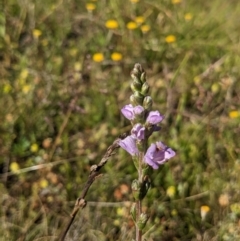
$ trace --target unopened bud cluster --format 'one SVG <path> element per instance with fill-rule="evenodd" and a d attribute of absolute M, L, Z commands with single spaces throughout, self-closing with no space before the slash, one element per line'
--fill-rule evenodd
<path fill-rule="evenodd" d="M 140 105 L 144 107 L 143 108 L 147 110 L 151 110 L 152 106 L 152 99 L 151 97 L 147 95 L 150 87 L 146 81 L 146 74 L 144 70 L 140 64 L 135 64 L 134 68 L 131 73 L 131 76 L 133 80 L 131 84 L 131 89 L 133 92 L 133 93 L 130 98 L 131 104 L 134 106 Z"/>

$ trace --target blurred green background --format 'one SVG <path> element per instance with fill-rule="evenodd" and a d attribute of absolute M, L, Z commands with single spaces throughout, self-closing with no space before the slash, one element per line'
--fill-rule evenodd
<path fill-rule="evenodd" d="M 22 0 L 2 0 L 0 15 L 0 119 L 0 169 L 1 173 L 0 194 L 1 241 L 55 240 L 62 230 L 87 178 L 91 165 L 98 163 L 108 147 L 117 136 L 131 128 L 130 124 L 121 116 L 120 109 L 129 102 L 130 90 L 130 72 L 135 63 L 140 63 L 146 71 L 155 109 L 165 115 L 161 133 L 153 135 L 152 140 L 161 140 L 178 152 L 176 157 L 156 171 L 152 172 L 152 187 L 143 203 L 150 214 L 145 236 L 146 240 L 162 241 L 175 240 L 240 240 L 240 151 L 239 146 L 240 122 L 240 4 L 238 0 L 225 1 L 215 0 L 210 1 L 178 0 L 108 0 L 83 1 L 77 0 L 52 0 L 44 1 Z M 66 240 L 130 240 L 134 235 L 134 225 L 129 214 L 129 203 L 133 200 L 130 187 L 136 172 L 130 156 L 120 149 L 103 168 L 104 175 L 93 184 L 87 196 L 88 205 L 76 218 Z"/>

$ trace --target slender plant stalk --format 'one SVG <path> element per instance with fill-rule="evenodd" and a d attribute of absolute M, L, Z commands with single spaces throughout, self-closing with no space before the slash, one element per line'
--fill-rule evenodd
<path fill-rule="evenodd" d="M 110 157 L 115 154 L 115 150 L 119 148 L 119 141 L 127 135 L 124 133 L 118 138 L 114 141 L 112 145 L 109 146 L 105 154 L 98 165 L 93 165 L 91 168 L 90 174 L 89 174 L 87 182 L 85 184 L 80 196 L 76 199 L 75 205 L 68 221 L 65 227 L 60 235 L 58 240 L 60 241 L 64 241 L 67 234 L 79 210 L 84 208 L 85 207 L 87 203 L 85 200 L 86 194 L 87 196 L 88 191 L 92 184 L 96 179 L 98 177 L 101 175 L 100 171 L 101 169 L 107 162 Z"/>

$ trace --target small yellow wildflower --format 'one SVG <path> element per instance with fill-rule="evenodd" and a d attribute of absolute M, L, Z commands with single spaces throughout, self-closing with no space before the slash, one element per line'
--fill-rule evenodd
<path fill-rule="evenodd" d="M 85 7 L 86 7 L 87 10 L 91 12 L 92 11 L 95 9 L 96 9 L 96 5 L 92 3 L 86 3 Z"/>
<path fill-rule="evenodd" d="M 117 52 L 115 52 L 111 54 L 111 59 L 114 61 L 118 61 L 122 60 L 122 54 Z"/>
<path fill-rule="evenodd" d="M 78 52 L 78 48 L 73 47 L 73 49 L 72 47 L 69 51 L 69 54 L 73 57 L 75 57 L 76 56 Z"/>
<path fill-rule="evenodd" d="M 106 20 L 105 26 L 109 29 L 117 29 L 119 26 L 117 21 L 112 19 L 107 21 Z"/>
<path fill-rule="evenodd" d="M 165 39 L 166 42 L 168 43 L 172 43 L 176 42 L 176 37 L 173 35 L 168 35 Z"/>
<path fill-rule="evenodd" d="M 31 85 L 27 84 L 25 84 L 24 86 L 23 84 L 22 91 L 24 94 L 30 93 L 29 92 L 31 88 Z"/>
<path fill-rule="evenodd" d="M 40 38 L 38 37 L 42 35 L 42 31 L 38 29 L 34 29 L 32 33 L 33 33 L 33 37 L 37 39 L 38 38 Z"/>
<path fill-rule="evenodd" d="M 185 20 L 188 21 L 192 19 L 192 14 L 190 13 L 186 13 L 184 16 Z"/>
<path fill-rule="evenodd" d="M 25 80 L 28 76 L 29 73 L 27 69 L 23 69 L 20 74 L 20 79 L 24 79 Z"/>
<path fill-rule="evenodd" d="M 147 33 L 150 29 L 150 26 L 146 24 L 145 24 L 141 26 L 141 30 L 143 33 Z"/>
<path fill-rule="evenodd" d="M 8 94 L 12 89 L 11 85 L 7 83 L 8 84 L 4 84 L 3 89 L 3 93 Z"/>
<path fill-rule="evenodd" d="M 201 217 L 203 221 L 205 219 L 207 214 L 209 213 L 210 209 L 210 207 L 206 205 L 202 205 L 204 206 L 201 206 L 200 212 L 201 210 Z"/>
<path fill-rule="evenodd" d="M 176 189 L 175 186 L 169 186 L 166 192 L 166 193 L 170 198 L 174 197 L 175 193 L 176 193 Z"/>
<path fill-rule="evenodd" d="M 172 217 L 173 216 L 176 216 L 178 213 L 176 209 L 173 209 L 171 212 Z"/>
<path fill-rule="evenodd" d="M 129 30 L 133 30 L 137 28 L 137 26 L 136 22 L 131 21 L 127 23 L 127 27 Z"/>
<path fill-rule="evenodd" d="M 31 152 L 35 153 L 36 152 L 37 152 L 39 148 L 38 144 L 34 143 L 35 144 L 32 144 L 30 148 Z"/>
<path fill-rule="evenodd" d="M 140 1 L 138 0 L 130 0 L 132 3 L 136 3 Z"/>
<path fill-rule="evenodd" d="M 39 182 L 40 187 L 42 188 L 46 188 L 49 184 L 47 180 L 43 178 L 43 180 L 42 178 Z"/>
<path fill-rule="evenodd" d="M 119 216 L 123 216 L 124 214 L 124 208 L 120 207 L 122 208 L 118 207 L 120 208 L 117 208 L 117 215 Z"/>
<path fill-rule="evenodd" d="M 212 83 L 211 90 L 214 94 L 218 93 L 220 89 L 220 85 L 218 83 L 214 83 L 213 85 Z"/>
<path fill-rule="evenodd" d="M 229 112 L 229 116 L 231 119 L 238 118 L 240 116 L 240 112 L 236 110 L 231 111 Z"/>
<path fill-rule="evenodd" d="M 172 4 L 177 4 L 181 3 L 181 0 L 172 0 Z"/>
<path fill-rule="evenodd" d="M 102 62 L 104 59 L 104 55 L 101 53 L 95 53 L 93 56 L 93 61 L 98 62 Z"/>
<path fill-rule="evenodd" d="M 18 171 L 20 168 L 18 163 L 17 162 L 13 162 L 10 164 L 10 168 L 11 172 L 15 172 L 14 173 L 18 172 Z"/>
<path fill-rule="evenodd" d="M 146 19 L 142 16 L 139 16 L 135 18 L 135 22 L 139 24 L 142 24 L 145 20 Z"/>
<path fill-rule="evenodd" d="M 81 71 L 82 67 L 82 63 L 80 62 L 75 62 L 74 65 L 74 70 L 78 72 L 79 71 Z"/>

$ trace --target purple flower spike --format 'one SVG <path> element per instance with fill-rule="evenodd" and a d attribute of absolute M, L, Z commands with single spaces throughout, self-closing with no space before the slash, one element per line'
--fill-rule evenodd
<path fill-rule="evenodd" d="M 152 166 L 153 169 L 158 169 L 160 164 L 161 165 L 164 164 L 167 160 L 175 156 L 175 152 L 170 148 L 166 146 L 161 142 L 156 142 L 156 144 L 151 144 L 151 145 L 148 149 L 144 157 L 144 162 L 151 166 Z"/>
<path fill-rule="evenodd" d="M 134 107 L 132 104 L 128 104 L 130 105 L 127 105 L 121 109 L 122 114 L 128 119 L 131 120 L 135 119 L 136 114 L 137 115 L 140 115 L 144 110 L 144 108 L 143 107 L 139 105 Z"/>
<path fill-rule="evenodd" d="M 125 150 L 131 155 L 134 156 L 132 155 L 137 155 L 139 152 L 136 145 L 136 140 L 131 136 L 127 136 L 126 138 L 120 141 L 119 142 L 119 146 L 123 148 Z"/>
<path fill-rule="evenodd" d="M 159 123 L 163 120 L 164 116 L 161 115 L 159 111 L 152 111 L 148 114 L 148 118 L 147 116 L 146 122 L 151 124 L 154 125 Z"/>
<path fill-rule="evenodd" d="M 131 131 L 132 137 L 138 140 L 143 140 L 145 137 L 145 127 L 144 127 L 139 123 L 135 125 L 134 126 Z"/>

